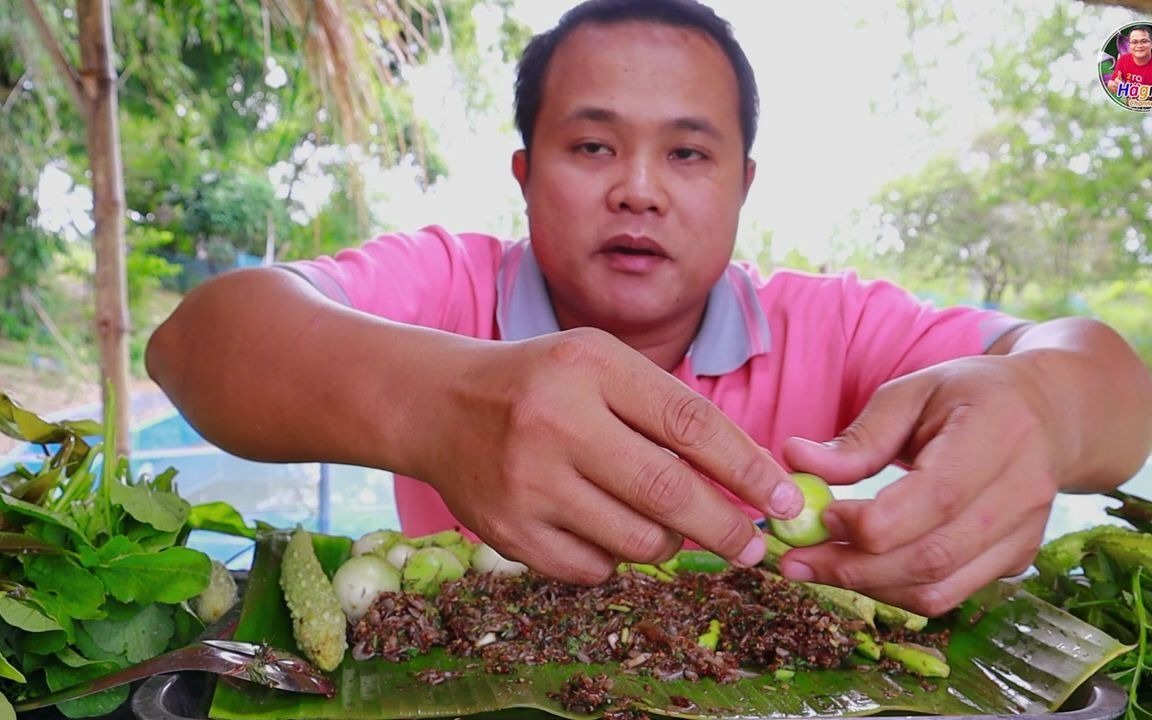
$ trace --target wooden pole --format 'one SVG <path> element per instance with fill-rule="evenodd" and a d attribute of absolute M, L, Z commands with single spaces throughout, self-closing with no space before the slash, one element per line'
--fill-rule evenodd
<path fill-rule="evenodd" d="M 124 238 L 125 199 L 118 119 L 116 72 L 114 67 L 110 0 L 77 0 L 79 36 L 81 54 L 80 83 L 86 106 L 87 124 L 87 144 L 91 170 L 95 226 L 94 231 L 96 328 L 103 381 L 102 394 L 105 404 L 115 401 L 116 452 L 125 457 L 129 455 L 131 405 L 128 343 L 129 317 L 127 306 L 126 253 Z"/>

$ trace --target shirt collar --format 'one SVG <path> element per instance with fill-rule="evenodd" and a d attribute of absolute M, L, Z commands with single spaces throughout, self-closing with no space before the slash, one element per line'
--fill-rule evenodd
<path fill-rule="evenodd" d="M 766 317 L 756 295 L 754 282 L 747 269 L 731 262 L 725 272 L 711 290 L 701 326 L 687 353 L 692 373 L 698 376 L 719 376 L 735 371 L 753 357 L 770 350 L 770 333 Z M 513 341 L 531 338 L 559 331 L 545 281 L 528 240 L 523 240 L 510 246 L 503 255 L 497 278 L 497 321 L 502 339 Z"/>

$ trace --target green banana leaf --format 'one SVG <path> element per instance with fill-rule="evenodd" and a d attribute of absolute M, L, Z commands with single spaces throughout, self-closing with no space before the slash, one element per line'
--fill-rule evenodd
<path fill-rule="evenodd" d="M 296 695 L 254 686 L 218 683 L 208 716 L 217 720 L 374 720 L 471 715 L 519 708 L 537 711 L 517 713 L 521 717 L 593 717 L 566 711 L 550 697 L 576 672 L 607 674 L 614 679 L 613 695 L 637 698 L 632 706 L 652 713 L 687 718 L 747 716 L 856 716 L 898 712 L 948 715 L 1040 713 L 1058 709 L 1075 689 L 1108 662 L 1130 648 L 1093 627 L 1031 595 L 1011 583 L 996 582 L 975 595 L 956 613 L 947 655 L 952 672 L 948 679 L 927 681 L 911 676 L 850 669 L 800 672 L 783 683 L 769 674 L 721 685 L 710 680 L 664 682 L 647 677 L 619 673 L 615 666 L 581 665 L 526 666 L 514 675 L 486 674 L 473 659 L 456 658 L 438 650 L 399 665 L 382 660 L 355 661 L 349 656 L 333 675 L 338 689 L 335 698 Z M 294 650 L 290 618 L 277 583 L 286 533 L 269 533 L 260 537 L 235 638 Z M 315 534 L 314 541 L 320 561 L 330 573 L 348 556 L 351 540 Z M 432 686 L 415 678 L 419 671 L 431 668 L 453 672 L 453 678 Z"/>

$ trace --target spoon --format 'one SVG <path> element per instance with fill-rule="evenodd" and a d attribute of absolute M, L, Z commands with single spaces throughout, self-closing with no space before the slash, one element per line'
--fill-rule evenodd
<path fill-rule="evenodd" d="M 291 692 L 324 695 L 331 698 L 335 693 L 335 685 L 308 662 L 286 651 L 272 648 L 266 645 L 226 640 L 206 639 L 90 681 L 13 705 L 16 713 L 54 705 L 156 675 L 188 670 L 209 672 Z"/>

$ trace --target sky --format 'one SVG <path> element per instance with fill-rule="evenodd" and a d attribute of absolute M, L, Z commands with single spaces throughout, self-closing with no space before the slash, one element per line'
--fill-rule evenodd
<path fill-rule="evenodd" d="M 872 241 L 872 230 L 853 218 L 888 181 L 915 171 L 934 154 L 962 149 L 995 116 L 979 92 L 974 60 L 990 43 L 1022 41 L 999 0 L 966 0 L 954 3 L 965 36 L 957 40 L 953 30 L 923 32 L 914 51 L 916 57 L 938 57 L 934 68 L 922 68 L 938 101 L 948 110 L 932 130 L 916 117 L 917 99 L 905 96 L 901 57 L 909 48 L 904 18 L 895 0 L 826 0 L 820 3 L 734 0 L 711 0 L 718 13 L 730 21 L 753 66 L 761 93 L 761 119 L 753 155 L 758 164 L 757 177 L 745 207 L 738 244 L 747 254 L 754 255 L 767 231 L 772 233 L 770 256 L 777 261 L 794 249 L 817 263 L 832 259 L 838 246 Z M 412 165 L 366 170 L 371 202 L 381 229 L 411 229 L 436 222 L 456 231 L 482 231 L 513 238 L 524 234 L 523 203 L 509 169 L 510 156 L 521 144 L 511 125 L 513 67 L 498 60 L 497 45 L 498 15 L 480 8 L 476 15 L 480 47 L 488 47 L 489 59 L 484 73 L 494 98 L 488 112 L 466 114 L 458 76 L 449 60 L 442 57 L 410 71 L 409 80 L 417 114 L 428 121 L 451 174 L 424 191 L 417 182 L 422 170 Z M 91 225 L 78 215 L 90 196 L 84 188 L 71 188 L 65 173 L 50 168 L 43 177 L 39 196 L 70 199 L 52 204 L 41 221 L 50 229 L 76 221 L 81 230 Z M 1133 19 L 1130 12 L 1113 7 L 1094 28 L 1100 42 L 1084 46 L 1081 58 L 1067 68 L 1047 68 L 1056 78 L 1062 74 L 1078 82 L 1094 82 L 1096 52 L 1113 31 Z M 574 3 L 570 0 L 516 0 L 514 14 L 534 31 L 546 30 Z M 331 188 L 317 172 L 306 191 L 292 193 L 318 206 Z M 1043 14 L 1060 0 L 1019 0 L 1021 4 Z M 271 85 L 284 82 L 272 68 L 268 80 Z"/>

